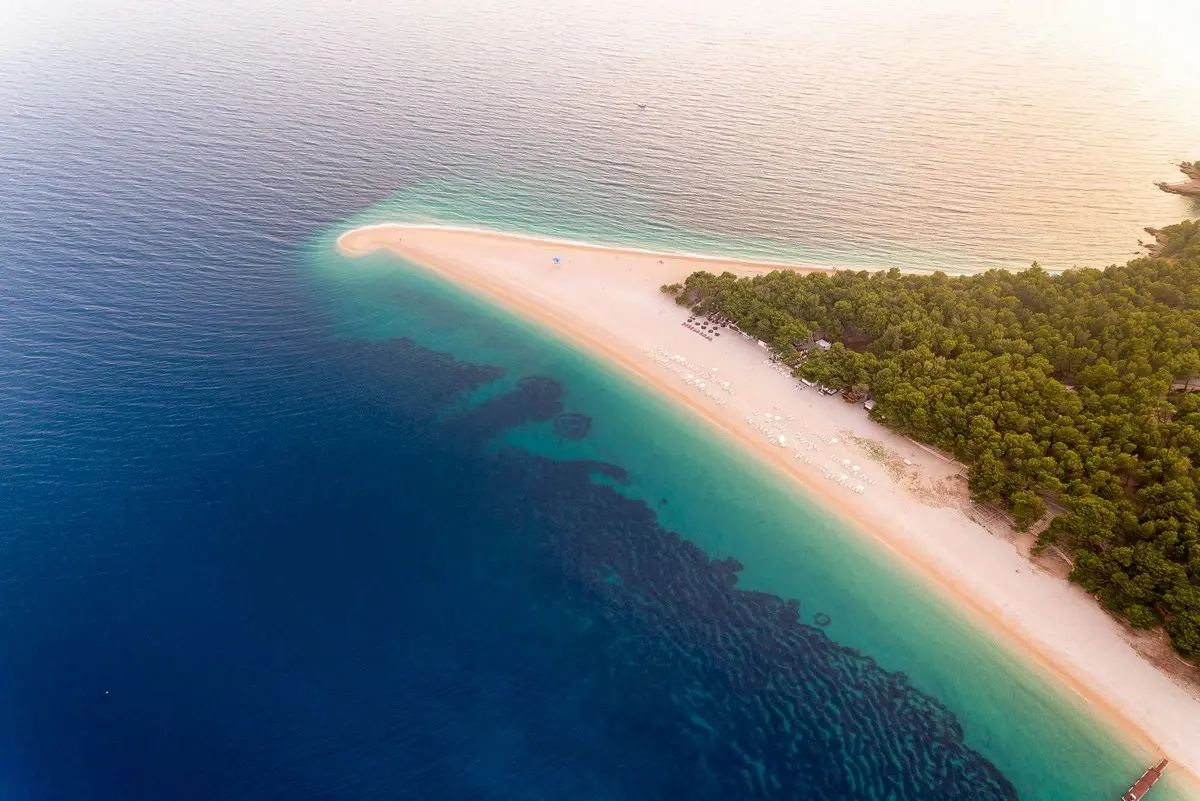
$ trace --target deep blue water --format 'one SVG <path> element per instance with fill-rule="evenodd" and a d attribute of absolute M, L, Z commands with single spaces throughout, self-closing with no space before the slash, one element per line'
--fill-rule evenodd
<path fill-rule="evenodd" d="M 497 430 L 557 414 L 553 400 L 511 392 L 470 408 L 462 396 L 501 377 L 502 368 L 457 362 L 402 340 L 370 342 L 339 337 L 296 275 L 298 230 L 264 238 L 250 228 L 280 229 L 274 215 L 220 218 L 253 202 L 235 183 L 202 224 L 173 215 L 171 199 L 187 209 L 190 184 L 149 184 L 135 213 L 102 187 L 73 182 L 53 189 L 93 202 L 36 208 L 51 192 L 26 186 L 24 211 L 8 195 L 8 256 L 18 258 L 6 304 L 3 574 L 0 583 L 0 768 L 7 797 L 24 799 L 289 798 L 638 798 L 727 797 L 728 786 L 747 787 L 727 746 L 744 726 L 754 740 L 782 724 L 736 716 L 740 689 L 711 665 L 682 665 L 657 623 L 599 592 L 586 558 L 598 545 L 562 543 L 594 534 L 683 546 L 656 526 L 649 509 L 588 480 L 589 468 L 549 467 L 539 456 L 498 457 L 480 447 Z M 703 724 L 681 718 L 680 692 L 710 695 L 721 712 Z M 792 782 L 821 765 L 823 741 L 782 773 Z M 47 214 L 80 236 L 35 236 L 32 223 Z M 707 615 L 713 603 L 680 593 L 678 601 Z M 758 740 L 754 759 L 782 759 Z M 764 789 L 763 797 L 790 797 L 793 787 Z M 881 697 L 908 697 L 889 684 Z M 833 649 L 810 625 L 806 635 Z"/>
<path fill-rule="evenodd" d="M 865 788 L 916 778 L 907 795 L 948 780 L 964 791 L 946 797 L 1006 797 L 1006 783 L 960 743 L 949 713 L 788 615 L 768 595 L 744 600 L 751 622 L 730 671 L 719 648 L 704 658 L 702 627 L 720 622 L 733 576 L 657 526 L 649 508 L 589 479 L 595 471 L 621 475 L 615 466 L 554 464 L 530 454 L 489 452 L 480 447 L 498 431 L 560 413 L 552 379 L 463 406 L 464 395 L 503 376 L 502 368 L 460 362 L 402 340 L 348 341 L 327 328 L 287 270 L 299 254 L 282 239 L 234 262 L 227 227 L 177 229 L 169 213 L 115 214 L 102 202 L 66 213 L 93 218 L 85 243 L 66 237 L 25 237 L 22 258 L 38 267 L 13 284 L 5 360 L 4 529 L 0 614 L 0 764 L 6 797 L 22 799 L 399 798 L 661 798 L 795 795 L 802 779 L 845 794 L 847 777 L 823 764 L 840 725 L 868 726 L 845 745 L 864 767 L 881 758 L 889 769 L 857 779 Z M 833 696 L 844 722 L 790 707 L 765 712 L 761 684 L 779 668 L 778 641 L 753 642 L 776 618 L 793 628 L 788 649 L 829 653 L 805 665 L 810 704 Z M 812 730 L 799 752 L 788 754 L 764 738 L 794 726 Z M 740 771 L 747 756 L 785 786 L 758 787 Z M 703 579 L 717 589 L 716 599 L 687 590 Z M 916 754 L 889 750 L 915 732 Z M 652 586 L 665 593 L 656 605 L 636 602 Z M 920 764 L 921 754 L 935 744 L 943 763 Z M 152 256 L 135 244 L 155 225 Z"/>
<path fill-rule="evenodd" d="M 253 377 L 205 353 L 206 392 L 156 392 L 161 418 L 132 396 L 113 391 L 103 441 L 85 439 L 90 414 L 54 421 L 66 451 L 92 463 L 66 476 L 47 470 L 34 497 L 31 484 L 6 482 L 5 506 L 20 523 L 5 544 L 3 698 L 5 789 L 13 798 L 655 798 L 800 797 L 800 782 L 815 782 L 818 797 L 872 797 L 893 785 L 914 799 L 933 789 L 953 798 L 1011 797 L 1011 789 L 984 760 L 961 746 L 952 715 L 853 652 L 839 647 L 770 596 L 736 594 L 730 570 L 657 526 L 651 509 L 591 480 L 597 471 L 621 482 L 619 467 L 555 461 L 518 451 L 486 455 L 479 446 L 505 428 L 560 415 L 557 384 L 544 377 L 438 420 L 433 415 L 503 370 L 460 363 L 402 340 L 370 343 L 325 340 L 319 356 L 282 352 L 269 375 Z M 768 687 L 796 657 L 797 691 Z M 763 785 L 743 774 L 747 758 L 783 785 Z M 851 777 L 825 760 L 846 754 L 858 764 Z M 713 640 L 711 629 L 723 630 L 741 644 Z M 565 436 L 586 433 L 587 420 L 576 420 Z M 771 706 L 783 699 L 813 706 Z"/>
<path fill-rule="evenodd" d="M 147 128 L 111 157 L 86 160 L 89 142 L 32 138 L 0 196 L 5 271 L 0 605 L 0 788 L 12 799 L 577 798 L 880 797 L 898 787 L 905 797 L 1011 797 L 1012 787 L 978 754 L 965 747 L 951 713 L 832 640 L 770 596 L 737 594 L 730 563 L 714 563 L 657 524 L 652 509 L 592 479 L 597 471 L 620 483 L 620 466 L 574 465 L 482 447 L 498 431 L 559 415 L 552 378 L 472 404 L 466 398 L 505 375 L 503 367 L 456 360 L 404 341 L 344 338 L 301 271 L 302 244 L 325 220 L 370 197 L 294 184 L 285 196 L 267 189 L 286 179 L 233 150 L 223 180 L 178 162 L 174 137 L 155 138 Z M 457 309 L 422 305 L 434 318 Z"/>

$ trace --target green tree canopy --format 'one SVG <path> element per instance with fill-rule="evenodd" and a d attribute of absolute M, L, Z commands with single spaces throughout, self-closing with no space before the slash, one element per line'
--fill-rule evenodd
<path fill-rule="evenodd" d="M 664 290 L 699 313 L 719 312 L 773 347 L 803 378 L 858 393 L 868 388 L 877 404 L 873 416 L 903 433 L 953 452 L 970 465 L 969 485 L 976 500 L 1004 504 L 1023 528 L 1043 516 L 1049 498 L 1066 507 L 1042 536 L 1075 551 L 1073 578 L 1139 627 L 1164 624 L 1181 653 L 1200 656 L 1200 395 L 1190 392 L 1200 384 L 1200 222 L 1187 222 L 1161 230 L 1158 255 L 1103 269 L 1078 269 L 1052 275 L 1037 265 L 1020 272 L 997 270 L 966 277 L 878 272 L 797 273 L 784 270 L 750 278 L 698 272 Z M 834 343 L 828 351 L 809 347 L 820 336 Z"/>

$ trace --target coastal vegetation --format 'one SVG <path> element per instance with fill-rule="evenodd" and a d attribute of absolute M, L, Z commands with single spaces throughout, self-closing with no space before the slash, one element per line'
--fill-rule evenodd
<path fill-rule="evenodd" d="M 1146 229 L 1156 237 L 1156 244 L 1151 246 L 1152 255 L 1156 255 L 1163 258 L 1186 259 L 1200 258 L 1200 220 L 1183 222 L 1163 229 Z"/>
<path fill-rule="evenodd" d="M 908 436 L 949 451 L 969 465 L 968 483 L 974 500 L 1004 506 L 1025 529 L 1052 511 L 1053 519 L 1039 535 L 1040 545 L 1059 544 L 1074 557 L 1073 579 L 1136 627 L 1164 626 L 1181 655 L 1200 656 L 1200 412 L 1200 384 L 1200 222 L 1186 222 L 1160 230 L 1153 255 L 1103 269 L 1076 269 L 1053 275 L 1036 264 L 1021 273 L 997 270 L 966 277 L 875 272 L 800 273 L 781 271 L 749 278 L 700 272 L 662 290 L 700 314 L 721 314 L 766 343 L 803 378 L 858 396 L 869 392 L 875 403 L 871 416 Z M 810 346 L 820 337 L 834 344 L 826 350 Z"/>

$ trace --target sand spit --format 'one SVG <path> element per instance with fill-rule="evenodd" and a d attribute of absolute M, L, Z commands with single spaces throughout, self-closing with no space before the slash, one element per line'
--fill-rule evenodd
<path fill-rule="evenodd" d="M 593 353 L 627 369 L 659 392 L 685 405 L 798 482 L 825 507 L 889 548 L 901 561 L 928 579 L 932 589 L 968 609 L 981 625 L 1083 697 L 1100 717 L 1139 748 L 1172 758 L 1172 775 L 1200 785 L 1200 700 L 1140 656 L 1126 640 L 1122 628 L 1077 587 L 1032 565 L 1009 540 L 995 536 L 969 516 L 963 468 L 870 421 L 862 408 L 806 388 L 768 361 L 769 352 L 727 328 L 714 331 L 688 322 L 689 312 L 658 291 L 661 285 L 677 282 L 696 269 L 752 275 L 777 269 L 826 270 L 723 258 L 662 253 L 456 228 L 394 224 L 355 229 L 338 238 L 339 249 L 351 256 L 386 249 L 538 322 Z"/>

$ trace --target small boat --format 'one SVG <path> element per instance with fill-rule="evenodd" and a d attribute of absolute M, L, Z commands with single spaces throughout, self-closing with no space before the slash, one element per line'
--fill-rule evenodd
<path fill-rule="evenodd" d="M 1149 768 L 1121 798 L 1121 801 L 1141 801 L 1160 778 L 1168 763 L 1168 759 L 1163 758 L 1156 766 Z"/>

